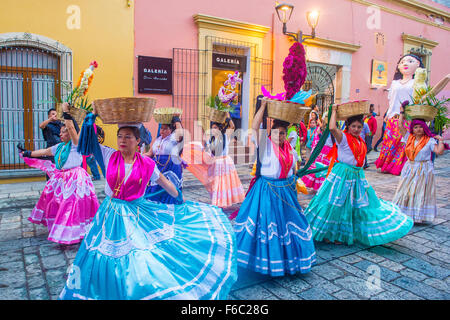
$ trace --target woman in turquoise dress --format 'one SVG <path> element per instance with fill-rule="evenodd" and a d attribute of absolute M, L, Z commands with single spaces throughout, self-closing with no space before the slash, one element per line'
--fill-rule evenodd
<path fill-rule="evenodd" d="M 346 120 L 346 129 L 342 131 L 336 127 L 336 118 L 337 106 L 333 105 L 330 123 L 330 132 L 336 140 L 331 152 L 332 158 L 330 165 L 332 169 L 322 186 L 306 208 L 305 213 L 313 232 L 314 240 L 330 242 L 352 244 L 356 241 L 369 246 L 381 245 L 398 239 L 406 235 L 413 226 L 413 220 L 402 213 L 399 207 L 392 203 L 378 198 L 375 192 L 366 179 L 363 168 L 367 148 L 360 136 L 363 125 L 363 115 L 355 116 Z"/>
<path fill-rule="evenodd" d="M 118 150 L 98 145 L 92 135 L 95 116 L 90 113 L 85 119 L 80 138 L 81 143 L 91 143 L 94 150 L 84 150 L 94 154 L 99 162 L 103 163 L 106 170 L 105 198 L 97 212 L 89 230 L 82 243 L 74 261 L 65 286 L 60 295 L 61 299 L 135 300 L 140 299 L 227 299 L 230 290 L 237 277 L 237 271 L 235 253 L 235 240 L 231 225 L 221 209 L 206 204 L 187 201 L 179 205 L 166 204 L 145 200 L 144 195 L 147 184 L 152 180 L 157 183 L 174 198 L 182 200 L 182 194 L 171 182 L 160 173 L 152 159 L 136 152 L 139 141 L 139 129 L 133 125 L 119 125 L 117 136 Z"/>

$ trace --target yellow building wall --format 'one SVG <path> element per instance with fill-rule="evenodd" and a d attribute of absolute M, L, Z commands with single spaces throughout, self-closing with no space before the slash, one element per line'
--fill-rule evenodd
<path fill-rule="evenodd" d="M 88 93 L 88 99 L 133 96 L 134 29 L 134 15 L 133 1 L 120 0 L 0 0 L 0 34 L 14 32 L 24 32 L 44 36 L 59 42 L 72 50 L 73 81 L 76 85 L 80 74 L 89 64 L 93 60 L 98 61 L 98 67 L 94 72 L 94 78 Z M 105 125 L 98 119 L 98 123 L 105 131 L 106 136 L 105 145 L 116 147 L 116 125 Z"/>

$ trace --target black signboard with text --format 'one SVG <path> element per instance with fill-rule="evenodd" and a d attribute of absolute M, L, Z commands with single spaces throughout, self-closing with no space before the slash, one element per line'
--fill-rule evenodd
<path fill-rule="evenodd" d="M 246 70 L 246 61 L 247 57 L 245 56 L 235 56 L 217 53 L 213 53 L 212 58 L 213 58 L 212 65 L 213 68 L 224 69 L 229 70 L 233 70 L 243 72 L 247 71 Z"/>
<path fill-rule="evenodd" d="M 145 94 L 172 94 L 172 59 L 168 58 L 164 58 L 143 56 L 138 56 L 138 93 Z"/>

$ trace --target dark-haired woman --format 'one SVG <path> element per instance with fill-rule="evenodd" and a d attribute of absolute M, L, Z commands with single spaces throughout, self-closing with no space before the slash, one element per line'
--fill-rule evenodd
<path fill-rule="evenodd" d="M 183 180 L 182 175 L 183 169 L 180 154 L 182 147 L 182 140 L 183 138 L 181 134 L 182 127 L 180 119 L 178 116 L 174 116 L 171 124 L 161 124 L 160 129 L 160 136 L 156 138 L 150 150 L 146 153 L 144 155 L 151 157 L 156 163 L 159 171 L 181 191 Z M 154 182 L 150 182 L 150 183 L 146 190 L 146 198 L 149 200 L 170 204 L 177 203 L 176 199 L 166 192 L 160 193 L 156 195 L 151 194 L 161 191 L 163 188 Z"/>
<path fill-rule="evenodd" d="M 420 67 L 424 68 L 421 58 L 412 54 L 407 54 L 401 58 L 397 64 L 397 68 L 388 95 L 389 103 L 389 107 L 386 114 L 386 127 L 382 144 L 379 156 L 375 163 L 376 167 L 383 173 L 388 173 L 399 176 L 407 159 L 404 153 L 405 144 L 401 141 L 402 137 L 399 129 L 402 124 L 399 122 L 400 110 L 401 104 L 406 100 L 411 101 L 413 96 L 414 74 L 416 69 Z"/>
<path fill-rule="evenodd" d="M 182 199 L 181 192 L 159 172 L 154 161 L 136 151 L 140 140 L 139 129 L 132 124 L 120 124 L 117 136 L 118 151 L 94 144 L 92 149 L 101 148 L 101 160 L 106 168 L 105 199 L 98 210 L 89 232 L 83 240 L 64 288 L 60 295 L 61 299 L 131 300 L 144 299 L 183 299 L 188 300 L 211 299 L 227 299 L 231 287 L 236 280 L 235 241 L 230 222 L 219 208 L 200 203 L 188 202 L 178 205 L 171 205 L 145 200 L 144 195 L 147 184 L 152 181 L 159 185 L 174 198 Z M 95 120 L 95 116 L 89 113 L 84 122 L 82 132 L 93 132 L 89 128 Z M 86 135 L 86 142 L 96 142 Z M 86 153 L 91 151 L 87 148 Z"/>
<path fill-rule="evenodd" d="M 282 276 L 286 274 L 305 273 L 309 272 L 316 259 L 311 230 L 297 198 L 295 167 L 297 159 L 296 153 L 286 139 L 286 134 L 289 123 L 278 120 L 274 120 L 269 138 L 264 136 L 258 141 L 260 126 L 266 106 L 267 101 L 263 100 L 261 107 L 255 115 L 252 127 L 255 133 L 254 142 L 257 147 L 258 161 L 257 159 L 256 179 L 240 208 L 235 221 L 234 228 L 236 235 L 238 250 L 238 261 L 239 265 L 260 273 L 275 276 Z"/>
<path fill-rule="evenodd" d="M 207 173 L 210 181 L 210 185 L 211 204 L 223 208 L 229 207 L 244 200 L 245 194 L 242 184 L 235 168 L 234 162 L 228 154 L 230 142 L 230 136 L 234 129 L 234 124 L 231 118 L 227 118 L 227 122 L 225 125 L 217 122 L 211 122 L 211 129 L 212 137 L 207 142 L 205 150 L 211 153 L 213 157 Z"/>
<path fill-rule="evenodd" d="M 445 145 L 441 136 L 432 134 L 425 121 L 418 119 L 413 119 L 408 132 L 401 125 L 400 130 L 403 137 L 403 142 L 406 143 L 405 153 L 408 159 L 401 173 L 401 179 L 398 185 L 392 202 L 399 206 L 404 213 L 413 219 L 415 223 L 432 222 L 437 215 L 435 177 L 434 172 L 434 166 L 432 160 L 432 154 L 442 155 L 445 149 Z M 405 121 L 403 116 L 404 112 L 402 108 L 400 119 L 402 125 Z"/>
<path fill-rule="evenodd" d="M 364 173 L 363 167 L 367 149 L 364 141 L 360 136 L 363 126 L 363 116 L 356 116 L 346 119 L 346 129 L 342 131 L 336 127 L 336 118 L 337 106 L 333 105 L 330 123 L 330 131 L 336 141 L 331 151 L 332 160 L 330 165 L 332 169 L 322 186 L 306 208 L 305 213 L 311 226 L 315 240 L 320 241 L 351 244 L 358 242 L 371 246 L 384 244 L 398 239 L 407 234 L 413 225 L 412 219 L 402 213 L 399 207 L 391 203 L 378 198 L 375 192 L 366 179 Z"/>
<path fill-rule="evenodd" d="M 74 126 L 73 120 L 68 111 L 68 104 L 63 104 L 64 124 L 61 128 L 60 137 L 62 142 L 49 148 L 32 151 L 21 149 L 21 155 L 27 165 L 43 170 L 51 177 L 47 182 L 41 195 L 28 220 L 33 223 L 45 225 L 49 230 L 48 240 L 62 244 L 72 244 L 80 242 L 83 238 L 99 206 L 95 192 L 95 188 L 89 175 L 81 166 L 82 160 L 81 154 L 77 152 L 78 134 Z M 44 156 L 54 156 L 55 164 L 49 160 L 35 159 Z"/>

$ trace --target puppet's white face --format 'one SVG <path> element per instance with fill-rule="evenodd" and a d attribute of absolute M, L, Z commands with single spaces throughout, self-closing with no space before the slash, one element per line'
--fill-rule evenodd
<path fill-rule="evenodd" d="M 405 56 L 400 62 L 398 65 L 398 68 L 400 72 L 403 76 L 413 75 L 418 67 L 420 67 L 420 62 L 415 58 L 411 56 Z"/>

